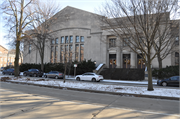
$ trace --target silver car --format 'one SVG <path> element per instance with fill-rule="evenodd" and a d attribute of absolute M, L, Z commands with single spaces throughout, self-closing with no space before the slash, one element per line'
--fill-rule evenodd
<path fill-rule="evenodd" d="M 74 78 L 78 81 L 83 80 L 85 80 L 96 82 L 100 82 L 98 81 L 103 80 L 103 76 L 102 75 L 98 75 L 94 73 L 90 72 L 86 72 L 88 73 L 85 73 L 81 75 L 78 75 Z"/>
<path fill-rule="evenodd" d="M 46 78 L 50 77 L 48 78 L 53 78 L 58 79 L 59 78 L 63 78 L 64 74 L 60 72 L 56 71 L 52 71 L 50 72 L 45 74 L 44 77 Z"/>

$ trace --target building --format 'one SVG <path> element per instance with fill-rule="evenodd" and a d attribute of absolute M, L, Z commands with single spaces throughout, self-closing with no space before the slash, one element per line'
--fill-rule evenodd
<path fill-rule="evenodd" d="M 0 45 L 0 67 L 13 66 L 14 66 L 15 56 L 15 50 L 9 50 L 4 47 Z M 21 59 L 20 57 L 19 64 L 21 64 Z"/>
<path fill-rule="evenodd" d="M 54 39 L 46 43 L 44 61 L 46 63 L 50 62 L 53 63 L 61 62 L 65 62 L 65 58 L 68 54 L 68 60 L 74 60 L 81 61 L 85 59 L 95 61 L 97 65 L 101 64 L 105 64 L 107 68 L 143 68 L 145 67 L 144 63 L 141 58 L 135 53 L 128 48 L 122 49 L 122 51 L 120 47 L 116 47 L 116 41 L 117 37 L 110 33 L 102 29 L 102 24 L 99 18 L 103 17 L 102 16 L 82 10 L 75 8 L 67 6 L 55 15 L 61 16 L 61 20 L 60 20 L 50 28 L 53 29 Z M 23 61 L 25 63 L 40 63 L 40 58 L 38 50 L 31 50 L 36 48 L 30 43 L 24 50 L 24 54 Z M 172 53 L 166 57 L 163 61 L 163 67 L 174 65 L 179 65 L 179 34 L 177 34 L 176 40 L 177 44 L 175 52 Z M 158 68 L 158 62 L 156 58 L 152 62 L 152 68 Z M 105 39 L 109 43 L 106 43 L 101 39 Z M 123 48 L 127 44 L 122 44 Z"/>

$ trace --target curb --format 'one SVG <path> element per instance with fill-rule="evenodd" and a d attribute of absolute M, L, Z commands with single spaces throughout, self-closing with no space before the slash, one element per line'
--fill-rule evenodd
<path fill-rule="evenodd" d="M 3 82 L 7 82 L 19 84 L 24 84 L 38 86 L 42 87 L 55 88 L 65 90 L 70 90 L 81 91 L 86 92 L 97 93 L 101 93 L 115 95 L 125 96 L 134 97 L 140 97 L 149 98 L 160 99 L 175 100 L 179 100 L 180 98 L 174 97 L 159 96 L 151 95 L 145 95 L 137 94 L 123 93 L 114 92 L 102 91 L 93 90 L 85 89 L 74 88 L 62 87 L 55 86 L 43 85 L 30 83 L 20 82 L 6 81 Z"/>

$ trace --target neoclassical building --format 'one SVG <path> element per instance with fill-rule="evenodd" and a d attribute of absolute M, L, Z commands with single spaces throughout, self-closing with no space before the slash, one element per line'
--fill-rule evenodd
<path fill-rule="evenodd" d="M 66 58 L 64 57 L 68 56 L 68 60 L 74 60 L 81 61 L 85 59 L 87 60 L 91 59 L 91 60 L 96 62 L 96 65 L 103 64 L 108 68 L 144 68 L 145 66 L 143 61 L 141 57 L 132 51 L 127 46 L 125 43 L 122 43 L 120 47 L 116 45 L 118 38 L 111 33 L 102 29 L 102 24 L 98 18 L 101 15 L 99 15 L 82 10 L 68 6 L 55 15 L 61 16 L 62 21 L 61 19 L 54 25 L 52 27 L 54 35 L 54 39 L 46 43 L 44 61 L 46 63 L 50 62 L 54 63 L 59 62 L 65 62 Z M 40 63 L 40 58 L 38 50 L 32 50 L 33 48 L 32 44 L 28 44 L 30 45 L 24 48 L 23 63 Z M 177 43 L 175 50 L 170 54 L 163 61 L 163 67 L 174 65 L 179 65 L 179 32 L 177 32 L 177 36 L 174 38 Z M 152 68 L 158 68 L 158 62 L 156 58 L 152 62 Z M 66 51 L 66 56 L 65 54 Z"/>

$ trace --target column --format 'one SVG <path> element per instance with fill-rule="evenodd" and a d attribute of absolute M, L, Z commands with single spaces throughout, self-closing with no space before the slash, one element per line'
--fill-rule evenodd
<path fill-rule="evenodd" d="M 137 59 L 136 54 L 137 53 L 131 52 L 131 54 L 130 58 L 131 56 L 130 61 L 131 68 L 136 68 L 136 63 Z"/>
<path fill-rule="evenodd" d="M 117 47 L 116 56 L 116 66 L 117 64 L 116 68 L 122 68 L 122 58 L 123 60 L 122 56 L 122 52 L 121 48 Z"/>

